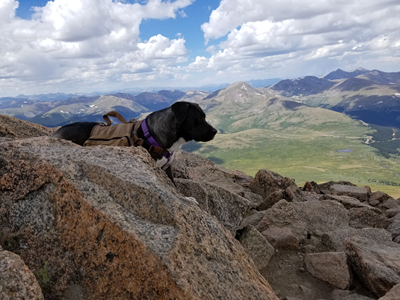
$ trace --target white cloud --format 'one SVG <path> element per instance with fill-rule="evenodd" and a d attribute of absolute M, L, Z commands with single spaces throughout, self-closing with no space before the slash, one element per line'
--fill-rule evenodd
<path fill-rule="evenodd" d="M 218 8 L 211 12 L 209 21 L 201 26 L 206 41 L 225 37 L 220 43 L 208 48 L 212 53 L 204 69 L 219 69 L 219 75 L 240 73 L 244 75 L 256 77 L 257 73 L 264 76 L 287 76 L 290 72 L 292 76 L 305 75 L 319 65 L 319 74 L 340 65 L 346 69 L 360 66 L 367 67 L 374 65 L 383 68 L 400 67 L 400 2 L 391 0 L 378 1 L 370 0 L 363 1 L 331 0 L 316 1 L 312 0 L 297 1 L 291 0 L 272 1 L 256 0 L 222 0 Z M 189 67 L 195 67 L 194 62 Z"/>
<path fill-rule="evenodd" d="M 137 47 L 141 50 L 140 54 L 143 58 L 150 59 L 161 59 L 173 58 L 187 55 L 187 50 L 184 45 L 185 41 L 184 39 L 180 38 L 177 40 L 171 40 L 159 34 L 159 35 L 151 37 L 147 43 L 139 43 Z"/>
<path fill-rule="evenodd" d="M 148 0 L 145 5 L 124 3 L 120 1 L 104 0 L 60 0 L 50 1 L 43 7 L 36 7 L 32 20 L 24 20 L 15 16 L 15 12 L 18 6 L 18 2 L 14 0 L 1 0 L 0 5 L 0 64 L 0 86 L 2 94 L 11 93 L 18 93 L 23 88 L 19 84 L 14 91 L 11 82 L 23 81 L 26 88 L 31 93 L 51 83 L 58 82 L 74 85 L 79 82 L 84 86 L 84 82 L 106 82 L 110 83 L 119 79 L 125 74 L 159 72 L 160 68 L 187 61 L 187 51 L 184 38 L 179 37 L 171 40 L 161 35 L 152 36 L 147 42 L 142 42 L 139 37 L 139 27 L 143 19 L 153 18 L 158 19 L 175 18 L 178 14 L 182 14 L 182 9 L 191 4 L 195 0 L 178 0 L 174 1 Z M 151 78 L 148 73 L 145 78 Z"/>
<path fill-rule="evenodd" d="M 132 4 L 124 0 L 51 0 L 43 7 L 36 8 L 32 20 L 24 20 L 16 17 L 17 0 L 0 0 L 0 95 L 63 91 L 72 92 L 102 89 L 107 90 L 127 87 L 130 81 L 141 81 L 142 85 L 158 86 L 171 84 L 180 85 L 182 80 L 187 84 L 227 82 L 261 78 L 321 75 L 339 67 L 347 70 L 359 67 L 380 69 L 385 71 L 400 71 L 400 4 L 398 0 L 371 0 L 359 1 L 337 0 L 284 0 L 276 1 L 254 0 L 221 0 L 218 8 L 212 11 L 198 0 L 195 5 L 210 10 L 209 21 L 201 26 L 204 40 L 210 44 L 206 48 L 187 49 L 188 45 L 201 45 L 195 38 L 198 31 L 197 17 L 186 16 L 184 9 L 196 0 L 142 0 Z M 146 41 L 140 40 L 140 27 L 143 20 L 174 18 L 185 25 L 168 37 L 156 33 Z M 189 60 L 190 54 L 198 56 Z M 194 28 L 188 33 L 187 27 Z"/>

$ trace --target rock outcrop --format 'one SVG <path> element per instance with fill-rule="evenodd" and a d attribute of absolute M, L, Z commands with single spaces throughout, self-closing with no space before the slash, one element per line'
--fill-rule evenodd
<path fill-rule="evenodd" d="M 27 138 L 52 135 L 50 134 L 55 131 L 55 129 L 46 127 L 41 125 L 25 121 L 20 120 L 15 118 L 3 115 L 0 115 L 0 138 L 7 138 L 12 139 L 23 138 Z"/>
<path fill-rule="evenodd" d="M 339 289 L 345 290 L 350 288 L 352 284 L 352 278 L 349 267 L 347 263 L 347 258 L 345 252 L 325 252 L 323 253 L 317 253 L 307 254 L 305 258 L 306 267 L 310 274 L 317 278 L 329 283 Z"/>
<path fill-rule="evenodd" d="M 179 193 L 166 176 L 155 164 L 146 151 L 141 148 L 96 147 L 90 150 L 68 142 L 46 137 L 41 137 L 0 143 L 0 191 L 2 219 L 1 230 L 8 235 L 2 237 L 3 244 L 19 255 L 36 275 L 46 299 L 61 299 L 73 285 L 82 289 L 83 299 L 277 299 L 267 281 L 261 276 L 253 262 L 240 244 L 227 229 L 216 219 Z"/>
<path fill-rule="evenodd" d="M 95 299 L 298 299 L 362 300 L 399 299 L 400 271 L 400 200 L 378 191 L 373 192 L 367 187 L 358 187 L 347 181 L 333 181 L 321 184 L 312 181 L 299 188 L 293 180 L 268 170 L 260 170 L 254 178 L 239 171 L 228 170 L 202 157 L 182 151 L 175 153 L 175 187 L 142 148 L 95 147 L 87 149 L 68 142 L 47 137 L 29 138 L 21 134 L 31 125 L 12 120 L 0 130 L 0 147 L 0 244 L 5 249 L 0 254 L 19 262 L 14 273 L 10 273 L 12 291 L 32 292 L 18 282 L 33 282 L 28 286 L 39 292 L 30 298 L 58 299 L 74 300 Z M 45 129 L 36 133 L 47 136 L 51 130 Z M 42 291 L 34 284 L 33 273 Z"/>

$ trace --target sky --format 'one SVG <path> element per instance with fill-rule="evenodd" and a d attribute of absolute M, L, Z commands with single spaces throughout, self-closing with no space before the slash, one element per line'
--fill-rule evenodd
<path fill-rule="evenodd" d="M 49 93 L 79 93 L 115 91 L 140 87 L 196 87 L 209 84 L 230 83 L 243 80 L 277 78 L 294 78 L 309 75 L 322 76 L 338 68 L 350 71 L 360 67 L 391 72 L 400 72 L 400 0 L 268 0 L 148 0 L 144 1 L 138 0 L 0 0 L 0 97 Z"/>

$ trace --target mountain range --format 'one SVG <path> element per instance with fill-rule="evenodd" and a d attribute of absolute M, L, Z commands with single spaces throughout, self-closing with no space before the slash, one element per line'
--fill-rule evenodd
<path fill-rule="evenodd" d="M 343 113 L 365 122 L 382 126 L 391 126 L 400 128 L 400 119 L 398 115 L 400 111 L 400 73 L 388 73 L 377 70 L 368 70 L 360 68 L 354 71 L 349 72 L 339 69 L 330 73 L 323 77 L 308 76 L 300 78 L 281 80 L 277 79 L 261 80 L 252 80 L 245 83 L 250 92 L 235 89 L 243 83 L 235 83 L 212 92 L 204 90 L 161 90 L 157 92 L 151 92 L 133 93 L 121 92 L 105 95 L 98 95 L 84 96 L 76 94 L 54 94 L 12 97 L 0 98 L 0 114 L 7 115 L 49 126 L 58 126 L 77 121 L 100 121 L 103 113 L 109 110 L 116 110 L 127 115 L 127 118 L 136 117 L 142 113 L 146 113 L 166 107 L 177 101 L 185 101 L 200 102 L 209 108 L 214 104 L 221 91 L 226 94 L 225 101 L 242 101 L 246 98 L 255 100 L 261 97 L 272 99 L 271 96 L 283 101 L 292 101 L 314 107 L 320 107 Z"/>
<path fill-rule="evenodd" d="M 376 70 L 360 69 L 350 72 L 339 69 L 330 73 L 323 77 L 308 76 L 300 78 L 281 80 L 271 85 L 267 84 L 263 87 L 255 87 L 246 82 L 237 82 L 211 92 L 204 90 L 162 90 L 155 92 L 130 93 L 122 92 L 107 95 L 85 96 L 75 96 L 65 100 L 44 101 L 20 98 L 0 98 L 0 114 L 8 115 L 50 127 L 60 126 L 75 121 L 102 121 L 102 114 L 113 109 L 119 112 L 127 119 L 136 118 L 143 114 L 169 106 L 176 101 L 185 101 L 196 102 L 205 110 L 208 119 L 220 132 L 216 139 L 206 144 L 191 143 L 184 149 L 198 153 L 229 168 L 241 170 L 252 176 L 262 166 L 296 179 L 300 182 L 314 177 L 315 181 L 332 180 L 347 180 L 361 184 L 378 185 L 379 189 L 388 192 L 394 191 L 379 187 L 383 185 L 388 188 L 399 186 L 400 162 L 399 158 L 400 140 L 400 73 L 388 73 Z"/>

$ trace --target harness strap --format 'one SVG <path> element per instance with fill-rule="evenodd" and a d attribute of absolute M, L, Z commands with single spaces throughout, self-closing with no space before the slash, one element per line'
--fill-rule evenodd
<path fill-rule="evenodd" d="M 115 117 L 121 122 L 125 124 L 128 123 L 133 123 L 134 119 L 130 120 L 129 122 L 124 119 L 118 112 L 114 111 L 111 111 L 103 115 L 103 118 L 107 125 L 108 126 L 112 125 L 110 120 L 109 117 Z"/>
<path fill-rule="evenodd" d="M 121 122 L 125 124 L 131 123 L 135 123 L 132 132 L 132 136 L 131 136 L 134 146 L 144 146 L 154 159 L 154 155 L 159 158 L 165 157 L 169 162 L 174 152 L 169 152 L 169 151 L 161 147 L 157 142 L 152 136 L 149 131 L 146 123 L 146 119 L 137 121 L 134 119 L 129 120 L 131 121 L 126 121 L 122 116 L 122 115 L 115 111 L 111 111 L 103 115 L 103 118 L 106 124 L 100 124 L 100 126 L 111 126 L 111 122 L 109 117 L 115 117 Z M 140 138 L 137 133 L 137 130 L 141 127 L 144 134 L 145 139 Z M 91 134 L 93 136 L 93 129 Z"/>
<path fill-rule="evenodd" d="M 154 141 L 157 145 L 152 144 L 151 141 L 147 140 L 147 142 L 149 146 L 147 150 L 150 153 L 154 153 L 160 156 L 164 156 L 167 154 L 171 154 L 166 149 L 159 147 L 158 143 L 153 139 Z M 134 127 L 134 131 L 133 138 L 135 147 L 136 146 L 144 146 L 145 142 L 143 139 L 138 137 L 137 132 L 138 129 L 145 124 L 145 120 L 138 120 L 140 121 L 135 121 L 136 123 Z M 148 134 L 147 137 L 145 133 L 145 138 L 147 139 Z"/>
<path fill-rule="evenodd" d="M 147 125 L 146 119 L 144 119 L 141 124 L 145 138 L 147 139 L 150 144 L 156 147 L 160 147 L 161 148 L 160 146 L 150 133 L 148 128 Z"/>
<path fill-rule="evenodd" d="M 148 128 L 147 126 L 146 119 L 145 119 L 140 122 L 141 123 L 140 125 L 143 131 L 144 136 L 150 146 L 149 147 L 148 152 L 157 154 L 160 158 L 163 156 L 167 158 L 168 162 L 169 162 L 174 152 L 170 152 L 164 148 L 161 147 L 153 137 L 150 133 Z"/>

